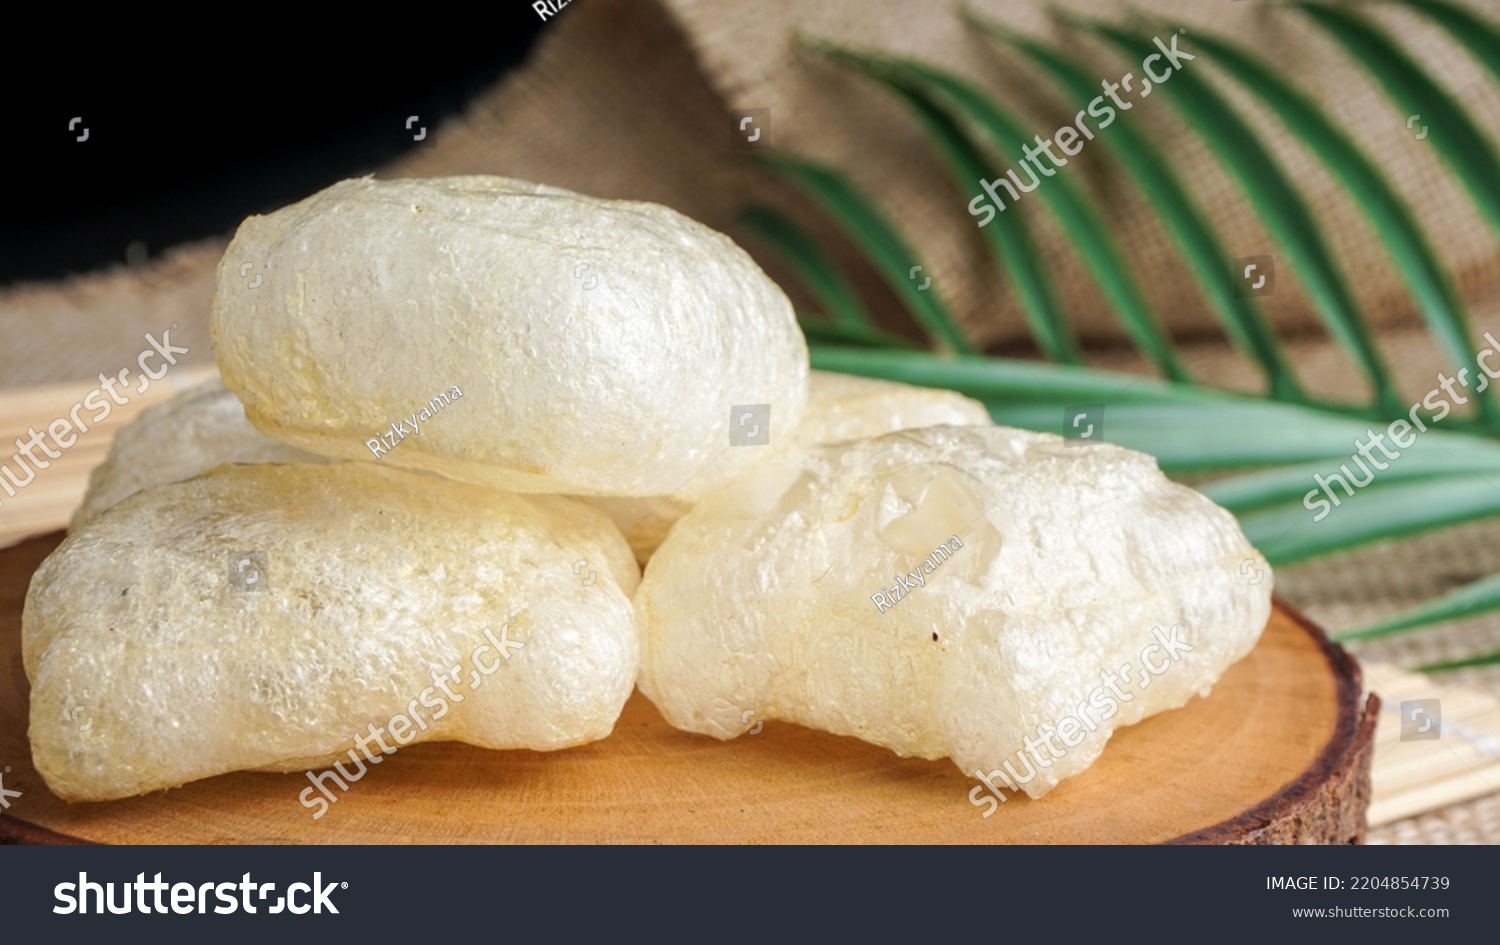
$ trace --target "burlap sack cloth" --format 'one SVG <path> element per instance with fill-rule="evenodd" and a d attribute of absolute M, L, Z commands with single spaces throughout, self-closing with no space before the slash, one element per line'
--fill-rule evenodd
<path fill-rule="evenodd" d="M 802 311 L 813 310 L 788 273 L 732 224 L 733 212 L 751 198 L 776 204 L 810 227 L 851 267 L 878 318 L 895 329 L 911 330 L 890 296 L 814 212 L 731 150 L 731 114 L 738 109 L 770 109 L 769 144 L 838 166 L 879 202 L 915 246 L 937 289 L 964 320 L 972 336 L 997 352 L 1025 354 L 1030 350 L 1016 300 L 983 245 L 941 158 L 908 114 L 878 88 L 798 47 L 797 33 L 912 55 L 980 80 L 1042 131 L 1070 122 L 1070 102 L 1024 64 L 965 25 L 948 3 L 904 0 L 761 0 L 579 0 L 554 19 L 528 62 L 396 165 L 373 170 L 386 177 L 492 173 L 537 180 L 597 195 L 658 201 L 735 235 L 791 293 Z M 1132 6 L 1180 29 L 1179 47 L 1192 53 L 1194 29 L 1211 32 L 1248 46 L 1321 102 L 1379 163 L 1416 212 L 1481 330 L 1500 330 L 1500 260 L 1494 237 L 1436 154 L 1356 65 L 1297 12 L 1249 2 L 1138 1 Z M 210 360 L 206 313 L 223 238 L 180 248 L 150 265 L 79 276 L 64 283 L 11 287 L 0 295 L 0 388 L 92 377 L 135 355 L 143 333 L 177 322 L 191 362 Z M 1483 522 L 1278 571 L 1278 592 L 1336 631 L 1391 613 L 1500 569 L 1500 522 Z M 1449 365 L 1430 339 L 1374 233 L 1334 179 L 1232 82 L 1219 81 L 1309 199 L 1407 397 L 1419 399 Z M 1097 148 L 1086 148 L 1065 171 L 1095 198 L 1195 375 L 1219 385 L 1255 390 L 1256 371 L 1229 348 L 1175 248 L 1135 189 Z M 1280 253 L 1220 166 L 1164 99 L 1145 99 L 1132 112 L 1187 181 L 1234 256 Z M 1147 374 L 1069 246 L 1030 197 L 1027 206 L 1038 247 L 1097 366 Z M 1263 300 L 1306 387 L 1331 398 L 1363 397 L 1365 386 L 1346 358 L 1330 344 L 1283 258 L 1274 295 Z M 1500 88 L 1447 36 L 1410 12 L 1376 5 L 1365 11 L 1382 21 L 1487 130 L 1500 129 Z M 1359 656 L 1408 665 L 1500 649 L 1500 616 L 1359 646 Z M 1500 839 L 1499 795 L 1375 830 L 1371 842 L 1493 842 Z M 1014 28 L 1054 40 L 1107 79 L 1116 80 L 1136 64 L 1053 25 L 1039 0 L 973 0 L 973 8 Z M 1073 0 L 1059 5 L 1117 22 L 1128 14 L 1123 4 Z M 1500 668 L 1450 674 L 1449 679 L 1500 693 Z M 1219 79 L 1206 55 L 1185 66 Z"/>

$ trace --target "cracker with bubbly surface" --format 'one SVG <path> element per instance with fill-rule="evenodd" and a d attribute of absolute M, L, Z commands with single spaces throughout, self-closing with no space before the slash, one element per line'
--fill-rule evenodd
<path fill-rule="evenodd" d="M 80 528 L 107 509 L 144 488 L 189 479 L 224 463 L 325 463 L 324 458 L 277 441 L 260 433 L 248 422 L 238 398 L 216 378 L 189 389 L 166 402 L 146 410 L 114 435 L 107 460 L 93 469 L 84 499 L 69 525 L 72 531 Z"/>
<path fill-rule="evenodd" d="M 897 431 L 937 425 L 992 425 L 992 420 L 983 404 L 953 391 L 913 386 L 896 382 L 816 370 L 809 373 L 807 405 L 801 421 L 789 437 L 792 446 L 820 446 Z M 673 496 L 649 497 L 580 497 L 607 514 L 623 532 L 642 566 L 647 563 L 675 523 L 692 508 L 692 502 Z"/>
<path fill-rule="evenodd" d="M 703 501 L 679 522 L 655 555 L 635 599 L 645 639 L 639 685 L 673 726 L 726 739 L 742 734 L 756 720 L 781 719 L 883 745 L 903 756 L 950 758 L 967 773 L 1013 772 L 1012 785 L 1036 797 L 1093 763 L 1114 730 L 1203 695 L 1230 665 L 1251 651 L 1270 614 L 1272 581 L 1248 584 L 1242 568 L 1268 568 L 1229 514 L 1200 494 L 1166 479 L 1148 455 L 1108 445 L 1067 445 L 1060 437 L 1000 427 L 939 426 L 794 453 L 789 463 L 769 464 Z"/>
<path fill-rule="evenodd" d="M 789 300 L 732 240 L 662 205 L 594 198 L 524 181 L 478 176 L 415 180 L 347 180 L 274 213 L 244 220 L 221 262 L 212 313 L 215 356 L 227 386 L 240 395 L 252 424 L 273 437 L 317 453 L 349 459 L 369 459 L 520 492 L 610 495 L 706 494 L 749 465 L 755 450 L 728 449 L 732 407 L 769 404 L 779 425 L 794 428 L 805 402 L 808 353 Z M 253 261 L 264 281 L 250 289 L 238 273 L 243 261 Z"/>
<path fill-rule="evenodd" d="M 628 547 L 602 514 L 565 497 L 517 495 L 360 462 L 325 465 L 224 466 L 189 481 L 149 489 L 130 497 L 74 533 L 44 562 L 32 581 L 22 622 L 24 666 L 32 687 L 30 732 L 35 765 L 55 794 L 67 800 L 101 800 L 135 795 L 230 771 L 325 766 L 374 726 L 409 717 L 405 741 L 456 740 L 488 748 L 558 749 L 606 737 L 634 686 L 639 654 L 630 598 L 640 576 Z"/>

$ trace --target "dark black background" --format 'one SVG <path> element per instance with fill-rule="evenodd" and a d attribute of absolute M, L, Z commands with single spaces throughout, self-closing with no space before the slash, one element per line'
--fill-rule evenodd
<path fill-rule="evenodd" d="M 459 10 L 413 5 L 405 18 L 349 6 L 338 19 L 313 22 L 300 11 L 252 4 L 215 7 L 214 27 L 138 9 L 106 19 L 75 9 L 42 14 L 35 25 L 7 31 L 7 53 L 0 60 L 3 101 L 4 208 L 0 213 L 0 284 L 59 277 L 125 261 L 129 244 L 140 243 L 151 258 L 182 242 L 231 231 L 243 217 L 288 203 L 342 178 L 373 170 L 409 149 L 431 144 L 434 128 L 522 60 L 540 35 L 572 11 L 544 22 L 527 2 L 506 1 Z M 427 140 L 415 143 L 404 122 L 414 114 L 428 130 Z M 79 143 L 67 123 L 81 116 L 89 139 Z"/>

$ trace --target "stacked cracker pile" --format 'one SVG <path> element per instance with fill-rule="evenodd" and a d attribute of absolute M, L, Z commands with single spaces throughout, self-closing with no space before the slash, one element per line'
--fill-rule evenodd
<path fill-rule="evenodd" d="M 1270 612 L 1270 587 L 1236 580 L 1246 558 L 1265 566 L 1226 512 L 1163 477 L 1149 457 L 1104 444 L 1070 448 L 1058 437 L 991 426 L 982 406 L 954 394 L 808 372 L 807 350 L 786 297 L 731 240 L 659 205 L 606 201 L 504 178 L 343 182 L 289 208 L 244 222 L 223 260 L 213 314 L 215 353 L 224 383 L 192 392 L 123 430 L 64 543 L 36 573 L 23 624 L 34 761 L 54 792 L 70 801 L 120 798 L 234 770 L 326 767 L 386 724 L 400 745 L 441 738 L 492 748 L 558 749 L 606 737 L 636 683 L 675 726 L 728 739 L 749 728 L 748 709 L 984 772 L 1002 768 L 1047 721 L 1072 715 L 1099 672 L 1135 658 L 1157 625 L 1183 628 L 1172 671 L 1130 702 L 1094 712 L 1063 755 L 1021 781 L 1034 797 L 1090 765 L 1116 727 L 1183 704 L 1252 648 Z M 252 258 L 267 275 L 255 290 L 234 276 L 239 260 Z M 68 722 L 67 707 L 86 703 L 96 722 L 87 732 Z"/>

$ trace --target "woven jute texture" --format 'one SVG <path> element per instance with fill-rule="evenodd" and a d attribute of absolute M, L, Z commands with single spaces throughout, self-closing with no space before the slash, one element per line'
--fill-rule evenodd
<path fill-rule="evenodd" d="M 908 113 L 879 88 L 814 52 L 804 38 L 910 55 L 958 71 L 986 87 L 1045 136 L 1073 119 L 1076 105 L 1016 56 L 966 23 L 952 3 L 899 0 L 760 0 L 586 0 L 556 16 L 528 61 L 380 177 L 491 173 L 536 180 L 593 194 L 661 202 L 740 238 L 806 311 L 814 307 L 788 273 L 735 226 L 735 210 L 753 200 L 777 206 L 811 230 L 851 272 L 879 321 L 897 330 L 911 330 L 895 302 L 833 226 L 731 147 L 736 112 L 762 108 L 768 146 L 830 163 L 851 177 L 902 229 L 940 293 L 980 344 L 1024 352 L 1028 335 L 1015 295 L 994 263 L 941 156 Z M 1195 55 L 1194 34 L 1207 33 L 1239 42 L 1309 94 L 1374 158 L 1419 219 L 1480 329 L 1500 332 L 1500 251 L 1473 204 L 1418 129 L 1334 43 L 1298 12 L 1254 2 L 1139 0 L 1125 4 L 1068 0 L 1049 5 L 1135 27 L 1147 40 L 1129 57 L 1049 18 L 1040 0 L 971 0 L 974 12 L 1057 45 L 1103 80 L 1117 81 L 1156 49 L 1150 36 Z M 0 389 L 90 377 L 133 362 L 145 335 L 175 324 L 173 341 L 190 348 L 187 364 L 212 360 L 206 318 L 223 237 L 178 249 L 149 264 L 0 290 Z M 1183 66 L 1207 77 L 1248 120 L 1309 202 L 1406 396 L 1417 401 L 1450 365 L 1432 343 L 1378 238 L 1337 181 L 1268 114 L 1201 55 Z M 1358 373 L 1327 337 L 1285 258 L 1219 162 L 1160 93 L 1135 100 L 1131 113 L 1180 173 L 1223 241 L 1228 256 L 1275 255 L 1277 290 L 1261 300 L 1304 384 L 1315 394 L 1353 400 L 1368 393 Z M 1477 523 L 1279 571 L 1278 592 L 1333 630 L 1358 626 L 1500 569 L 1500 523 Z M 1086 147 L 1062 169 L 1099 207 L 1154 308 L 1180 343 L 1193 375 L 1218 386 L 1256 390 L 1255 370 L 1232 350 L 1154 212 L 1098 147 Z M 1147 373 L 1073 250 L 1032 193 L 1016 203 L 1096 366 Z M 1455 96 L 1486 131 L 1500 130 L 1500 87 L 1445 34 L 1408 10 L 1375 4 L 1366 9 Z M 1500 618 L 1474 620 L 1355 648 L 1359 656 L 1410 665 L 1500 648 Z M 1500 795 L 1373 831 L 1373 842 L 1494 842 L 1500 839 Z M 1500 670 L 1471 670 L 1440 678 L 1500 693 Z M 999 166 L 1019 159 L 1019 141 Z"/>

